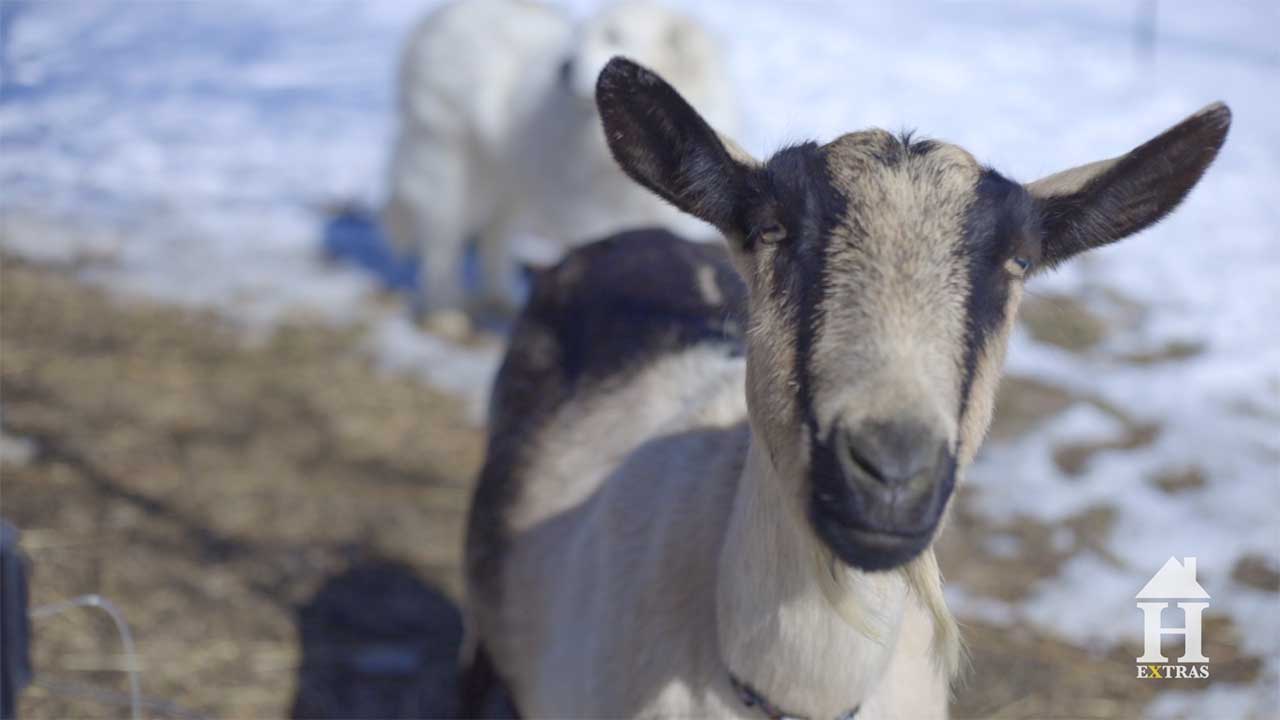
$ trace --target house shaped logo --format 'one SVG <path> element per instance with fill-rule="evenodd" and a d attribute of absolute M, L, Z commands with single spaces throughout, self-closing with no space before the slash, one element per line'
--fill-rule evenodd
<path fill-rule="evenodd" d="M 1136 659 L 1139 665 L 1139 677 L 1207 677 L 1207 665 L 1189 674 L 1179 667 L 1180 672 L 1171 672 L 1172 668 L 1162 670 L 1158 665 L 1170 662 L 1162 653 L 1161 640 L 1164 635 L 1182 635 L 1184 639 L 1184 652 L 1177 662 L 1183 664 L 1209 663 L 1202 651 L 1202 613 L 1209 605 L 1210 594 L 1197 582 L 1197 558 L 1185 556 L 1180 564 L 1175 557 L 1171 557 L 1135 596 L 1137 607 L 1142 611 L 1144 619 L 1144 654 Z M 1163 627 L 1162 622 L 1163 611 L 1170 606 L 1173 601 L 1183 611 L 1184 627 Z"/>
<path fill-rule="evenodd" d="M 1197 562 L 1196 557 L 1186 557 L 1181 564 L 1174 557 L 1170 557 L 1163 566 L 1134 597 L 1140 600 L 1210 599 L 1210 596 L 1196 580 Z"/>

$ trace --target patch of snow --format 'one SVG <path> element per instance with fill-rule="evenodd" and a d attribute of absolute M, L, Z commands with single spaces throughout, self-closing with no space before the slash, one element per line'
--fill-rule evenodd
<path fill-rule="evenodd" d="M 469 418 L 479 426 L 485 422 L 489 386 L 501 359 L 498 347 L 476 348 L 464 348 L 421 331 L 402 313 L 379 323 L 373 338 L 373 347 L 383 366 L 392 371 L 410 373 L 435 386 L 465 399 Z"/>
<path fill-rule="evenodd" d="M 979 621 L 1002 627 L 1009 627 L 1022 619 L 1017 607 L 1005 601 L 968 592 L 965 588 L 955 584 L 950 584 L 945 587 L 945 594 L 949 608 L 959 617 L 965 620 Z"/>
<path fill-rule="evenodd" d="M 1162 689 L 1144 710 L 1144 716 L 1156 720 L 1199 720 L 1203 718 L 1260 718 L 1273 717 L 1276 709 L 1276 699 L 1273 693 L 1269 699 L 1265 694 L 1254 693 L 1246 686 L 1217 683 L 1200 692 L 1188 692 L 1174 688 Z M 1210 665 L 1210 677 L 1212 683 L 1212 666 Z"/>
<path fill-rule="evenodd" d="M 34 457 L 36 453 L 36 445 L 31 439 L 6 432 L 0 425 L 0 465 L 23 466 L 29 463 Z"/>
<path fill-rule="evenodd" d="M 1021 540 L 1014 534 L 992 534 L 984 538 L 983 545 L 986 554 L 996 558 L 1007 559 L 1015 558 L 1020 555 L 1022 548 Z"/>

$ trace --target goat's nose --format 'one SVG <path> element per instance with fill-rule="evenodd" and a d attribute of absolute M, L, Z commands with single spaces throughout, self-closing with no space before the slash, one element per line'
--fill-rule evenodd
<path fill-rule="evenodd" d="M 890 489 L 932 481 L 935 468 L 944 461 L 947 442 L 925 425 L 907 421 L 867 421 L 844 432 L 841 462 L 845 465 L 846 476 L 866 484 L 870 481 Z"/>

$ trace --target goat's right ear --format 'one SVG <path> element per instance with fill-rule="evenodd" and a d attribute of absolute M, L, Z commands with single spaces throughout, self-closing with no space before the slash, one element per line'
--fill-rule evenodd
<path fill-rule="evenodd" d="M 723 141 L 709 124 L 666 82 L 643 66 L 622 57 L 614 57 L 602 71 L 597 81 L 596 98 L 607 142 L 615 159 L 628 176 L 680 209 L 712 224 L 728 235 L 742 232 L 742 215 L 748 175 L 754 162 L 731 141 Z"/>

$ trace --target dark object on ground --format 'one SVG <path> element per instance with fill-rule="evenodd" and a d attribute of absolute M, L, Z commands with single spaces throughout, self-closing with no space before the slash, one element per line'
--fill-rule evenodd
<path fill-rule="evenodd" d="M 419 718 L 456 716 L 457 659 L 463 632 L 460 612 L 445 595 L 421 581 L 411 568 L 392 562 L 374 560 L 356 566 L 327 581 L 297 615 L 303 655 L 292 714 L 296 718 Z"/>
<path fill-rule="evenodd" d="M 29 650 L 28 587 L 26 578 L 28 563 L 18 546 L 19 532 L 7 522 L 0 520 L 0 626 L 0 634 L 3 638 L 0 649 L 0 719 L 17 718 L 17 696 L 30 681 L 32 677 Z"/>
<path fill-rule="evenodd" d="M 518 720 L 520 715 L 506 689 L 498 676 L 487 651 L 482 646 L 477 651 L 469 666 L 462 671 L 459 683 L 459 716 L 463 718 L 490 718 L 494 720 Z"/>

